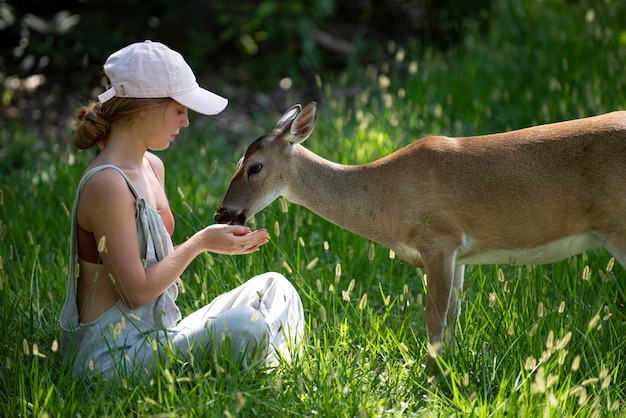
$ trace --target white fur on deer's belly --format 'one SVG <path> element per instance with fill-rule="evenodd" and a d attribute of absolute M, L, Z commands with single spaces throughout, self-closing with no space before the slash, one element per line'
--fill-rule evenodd
<path fill-rule="evenodd" d="M 566 237 L 544 245 L 532 248 L 510 249 L 494 249 L 482 250 L 477 248 L 471 237 L 466 237 L 465 243 L 459 251 L 458 263 L 465 264 L 505 264 L 528 265 L 554 263 L 581 253 L 588 250 L 601 247 L 602 243 L 596 235 L 590 232 L 586 232 Z"/>

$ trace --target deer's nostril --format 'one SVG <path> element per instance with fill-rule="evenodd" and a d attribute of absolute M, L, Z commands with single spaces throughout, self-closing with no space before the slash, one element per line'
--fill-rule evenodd
<path fill-rule="evenodd" d="M 222 223 L 226 214 L 226 210 L 224 207 L 220 207 L 214 215 L 214 218 L 215 222 L 220 223 Z"/>

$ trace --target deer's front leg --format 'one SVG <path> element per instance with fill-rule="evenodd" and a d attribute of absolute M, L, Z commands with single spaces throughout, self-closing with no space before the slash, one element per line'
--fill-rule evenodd
<path fill-rule="evenodd" d="M 453 280 L 455 269 L 455 250 L 438 249 L 434 250 L 421 251 L 427 275 L 426 286 L 427 284 L 426 306 L 425 311 L 426 321 L 426 325 L 430 347 L 429 352 L 430 357 L 428 363 L 428 368 L 430 372 L 435 372 L 437 368 L 435 358 L 437 355 L 441 355 L 442 351 L 443 336 L 453 287 Z"/>
<path fill-rule="evenodd" d="M 454 349 L 454 339 L 456 323 L 460 314 L 461 306 L 461 301 L 464 279 L 464 264 L 456 264 L 454 270 L 453 282 L 447 314 L 447 324 L 444 333 L 444 346 L 448 349 Z"/>

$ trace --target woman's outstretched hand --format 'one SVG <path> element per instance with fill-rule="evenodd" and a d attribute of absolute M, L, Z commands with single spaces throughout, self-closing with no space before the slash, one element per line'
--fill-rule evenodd
<path fill-rule="evenodd" d="M 208 251 L 216 253 L 231 255 L 252 253 L 258 250 L 260 246 L 270 241 L 268 231 L 262 228 L 252 232 L 247 226 L 219 224 L 215 224 L 207 227 L 197 233 L 202 235 L 203 242 L 206 243 L 205 247 Z"/>

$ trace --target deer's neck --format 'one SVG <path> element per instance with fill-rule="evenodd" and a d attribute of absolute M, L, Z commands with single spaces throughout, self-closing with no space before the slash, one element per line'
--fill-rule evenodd
<path fill-rule="evenodd" d="M 341 165 L 322 158 L 300 145 L 297 149 L 298 156 L 295 160 L 294 176 L 283 195 L 288 201 L 305 207 L 332 223 L 357 234 L 381 243 L 388 245 L 384 226 L 378 216 L 382 202 L 376 193 L 380 188 L 376 186 L 374 173 L 370 165 Z"/>

